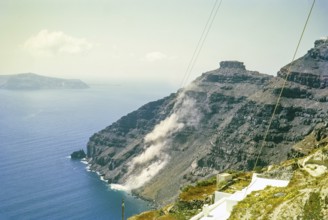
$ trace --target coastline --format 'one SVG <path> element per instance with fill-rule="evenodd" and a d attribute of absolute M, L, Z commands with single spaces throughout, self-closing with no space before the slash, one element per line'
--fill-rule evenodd
<path fill-rule="evenodd" d="M 109 183 L 100 172 L 92 169 L 91 168 L 92 163 L 91 165 L 92 158 L 87 158 L 87 157 L 80 160 L 81 162 L 82 163 L 86 165 L 86 171 L 96 173 L 100 180 L 104 182 L 108 185 L 109 189 L 113 191 L 120 191 L 125 193 L 133 197 L 141 200 L 148 203 L 149 210 L 152 209 L 158 208 L 159 206 L 155 201 L 151 200 L 148 199 L 141 196 L 134 190 L 130 190 L 125 187 L 124 186 L 119 184 Z"/>

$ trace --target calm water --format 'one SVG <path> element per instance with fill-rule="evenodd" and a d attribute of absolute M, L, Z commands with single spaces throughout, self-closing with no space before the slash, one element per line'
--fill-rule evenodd
<path fill-rule="evenodd" d="M 112 86 L 95 86 L 86 90 L 77 90 L 30 92 L 20 92 L 0 90 L 0 219 L 107 219 L 112 220 L 121 219 L 121 199 L 125 198 L 126 212 L 126 217 L 133 215 L 149 208 L 146 203 L 123 192 L 110 190 L 104 182 L 94 173 L 85 171 L 87 166 L 78 161 L 73 161 L 68 158 L 71 152 L 85 147 L 89 137 L 94 133 L 107 126 L 129 112 L 136 109 L 148 101 L 155 100 L 169 94 L 169 89 L 156 86 L 156 89 L 139 85 L 134 86 L 128 85 L 114 85 Z"/>

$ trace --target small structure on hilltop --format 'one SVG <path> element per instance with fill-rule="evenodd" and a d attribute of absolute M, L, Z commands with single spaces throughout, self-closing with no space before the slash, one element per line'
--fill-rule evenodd
<path fill-rule="evenodd" d="M 217 174 L 217 184 L 221 183 L 222 182 L 231 180 L 233 175 L 228 173 L 220 173 L 222 174 Z"/>
<path fill-rule="evenodd" d="M 227 68 L 231 69 L 232 68 L 246 70 L 244 63 L 239 61 L 221 61 L 220 64 L 220 68 Z"/>

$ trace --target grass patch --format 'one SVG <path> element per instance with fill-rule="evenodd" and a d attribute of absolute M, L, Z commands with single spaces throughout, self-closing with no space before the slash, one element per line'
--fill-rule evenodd
<path fill-rule="evenodd" d="M 285 174 L 290 172 L 292 176 L 288 186 L 284 188 L 278 187 L 266 187 L 265 190 L 253 192 L 235 206 L 229 219 L 231 220 L 250 219 L 259 219 L 268 220 L 276 217 L 278 209 L 278 219 L 290 219 L 295 217 L 298 219 L 323 219 L 323 216 L 328 216 L 328 188 L 327 184 L 328 178 L 328 172 L 318 177 L 313 177 L 299 165 L 300 158 L 284 161 L 282 164 L 271 166 L 270 173 L 265 173 L 262 175 L 273 175 L 277 172 L 278 178 L 280 173 Z M 130 220 L 186 220 L 200 212 L 204 204 L 210 204 L 212 201 L 211 197 L 216 190 L 228 193 L 233 193 L 241 190 L 250 184 L 252 176 L 251 172 L 235 172 L 230 172 L 232 175 L 232 179 L 228 181 L 224 181 L 216 184 L 216 176 L 182 188 L 179 196 L 176 202 L 161 209 L 146 212 L 128 219 Z M 327 165 L 328 161 L 323 156 L 323 160 L 309 159 L 306 164 Z M 321 149 L 323 155 L 327 154 L 328 150 L 328 146 L 323 148 L 312 150 L 312 154 Z"/>
<path fill-rule="evenodd" d="M 235 206 L 229 219 L 231 220 L 244 219 L 245 215 L 250 219 L 273 219 L 274 214 L 277 214 L 277 210 L 280 210 L 278 214 L 279 219 L 289 219 L 293 216 L 295 216 L 299 219 L 307 219 L 305 220 L 314 219 L 324 219 L 323 216 L 327 215 L 328 205 L 328 195 L 326 200 L 325 194 L 320 195 L 327 189 L 327 185 L 328 173 L 319 177 L 312 177 L 309 173 L 302 169 L 296 169 L 288 186 L 284 188 L 278 187 L 268 187 L 261 191 L 257 191 L 253 192 Z"/>
<path fill-rule="evenodd" d="M 160 218 L 160 212 L 157 210 L 154 210 L 150 211 L 144 212 L 138 215 L 134 216 L 128 219 L 131 220 L 153 220 L 158 219 L 159 216 Z"/>
<path fill-rule="evenodd" d="M 186 201 L 201 200 L 205 200 L 208 196 L 213 194 L 215 192 L 216 188 L 216 184 L 212 184 L 214 185 L 200 186 L 202 187 L 196 186 L 191 186 L 186 189 L 181 193 L 180 192 L 179 199 L 182 201 Z"/>
<path fill-rule="evenodd" d="M 302 216 L 304 220 L 319 220 L 323 219 L 323 216 L 321 212 L 322 208 L 321 200 L 320 195 L 318 192 L 311 192 L 309 198 L 306 202 L 304 206 L 303 212 L 303 216 Z"/>
<path fill-rule="evenodd" d="M 218 185 L 218 191 L 219 191 L 227 193 L 231 193 L 231 194 L 241 190 L 250 184 L 252 176 L 252 172 L 248 172 L 244 173 L 240 172 L 234 174 L 232 180 L 227 182 L 224 182 Z"/>

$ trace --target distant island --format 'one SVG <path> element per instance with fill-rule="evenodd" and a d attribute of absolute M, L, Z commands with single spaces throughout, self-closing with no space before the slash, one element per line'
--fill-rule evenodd
<path fill-rule="evenodd" d="M 66 79 L 50 77 L 42 76 L 37 74 L 31 73 L 21 73 L 23 74 L 5 75 L 0 75 L 0 89 L 15 90 L 32 90 L 55 89 L 84 89 L 88 88 L 88 85 L 82 81 L 78 79 Z"/>

